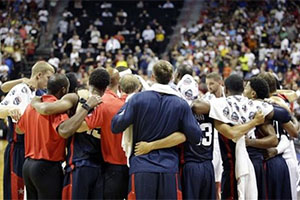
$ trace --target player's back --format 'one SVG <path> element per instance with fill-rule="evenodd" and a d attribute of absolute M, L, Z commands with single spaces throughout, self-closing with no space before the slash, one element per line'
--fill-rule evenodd
<path fill-rule="evenodd" d="M 184 161 L 186 162 L 190 161 L 195 162 L 202 162 L 213 159 L 214 130 L 213 120 L 206 115 L 195 115 L 195 117 L 203 133 L 203 138 L 200 144 L 194 145 L 196 144 L 192 144 L 189 142 L 185 142 L 184 147 Z"/>
<path fill-rule="evenodd" d="M 135 95 L 129 102 L 129 106 L 133 106 L 134 115 L 133 118 L 133 142 L 134 144 L 141 141 L 145 141 L 149 142 L 166 137 L 176 131 L 183 131 L 187 136 L 189 138 L 195 137 L 194 142 L 200 139 L 201 135 L 200 129 L 195 119 L 192 114 L 191 110 L 187 103 L 182 99 L 176 96 L 172 95 L 163 94 L 151 91 L 147 91 Z M 163 172 L 176 173 L 178 170 L 178 154 L 175 147 L 171 148 L 152 151 L 148 154 L 141 156 L 131 156 L 130 165 L 131 163 L 130 173 L 143 172 Z M 196 137 L 198 133 L 200 137 Z M 139 166 L 138 168 L 134 166 Z"/>

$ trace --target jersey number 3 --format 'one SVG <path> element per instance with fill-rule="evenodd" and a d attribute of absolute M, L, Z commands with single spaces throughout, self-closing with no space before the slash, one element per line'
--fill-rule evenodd
<path fill-rule="evenodd" d="M 200 124 L 200 127 L 202 131 L 204 134 L 204 136 L 202 140 L 202 145 L 205 146 L 210 146 L 212 144 L 213 134 L 212 136 L 213 131 L 212 124 L 210 123 L 204 123 Z"/>

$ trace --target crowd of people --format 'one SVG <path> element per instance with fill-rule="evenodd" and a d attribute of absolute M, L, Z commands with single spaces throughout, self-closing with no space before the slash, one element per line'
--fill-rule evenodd
<path fill-rule="evenodd" d="M 248 2 L 240 1 L 205 1 L 198 23 L 181 29 L 181 39 L 169 53 L 169 61 L 158 59 L 167 44 L 171 25 L 175 23 L 182 1 L 167 1 L 151 3 L 146 1 L 123 2 L 72 1 L 64 11 L 62 20 L 57 24 L 57 33 L 53 38 L 51 56 L 44 61 L 38 61 L 32 66 L 30 78 L 19 78 L 20 72 L 13 76 L 16 67 L 11 68 L 12 74 L 3 65 L 8 62 L 5 56 L 10 51 L 15 56 L 15 45 L 22 50 L 28 38 L 34 37 L 31 32 L 36 28 L 38 33 L 47 31 L 48 11 L 43 9 L 42 1 L 29 0 L 24 2 L 14 1 L 0 4 L 11 8 L 1 14 L 2 22 L 0 30 L 1 42 L 11 44 L 3 46 L 2 67 L 6 73 L 1 89 L 4 93 L 0 105 L 0 118 L 8 120 L 7 133 L 8 142 L 4 157 L 4 199 L 23 199 L 25 186 L 28 199 L 135 199 L 225 199 L 297 199 L 297 188 L 299 180 L 298 162 L 294 142 L 300 131 L 300 77 L 300 53 L 298 25 L 298 2 L 279 0 L 274 3 L 267 1 Z M 15 65 L 22 63 L 22 59 L 9 61 Z M 15 59 L 25 54 L 20 50 Z M 13 11 L 25 9 L 25 13 Z M 32 15 L 39 17 L 27 20 Z"/>
<path fill-rule="evenodd" d="M 181 28 L 181 40 L 173 48 L 170 52 L 170 60 L 174 65 L 187 64 L 193 66 L 196 76 L 202 77 L 206 74 L 212 71 L 216 71 L 226 78 L 231 74 L 235 73 L 247 78 L 265 71 L 271 71 L 275 73 L 283 87 L 289 89 L 298 90 L 299 86 L 299 66 L 300 62 L 299 57 L 300 52 L 299 45 L 299 6 L 298 2 L 290 1 L 257 1 L 253 2 L 239 1 L 226 1 L 222 2 L 214 1 L 206 2 L 207 4 L 200 14 L 199 21 L 191 26 Z"/>
<path fill-rule="evenodd" d="M 48 4 L 43 0 L 30 0 L 28 1 L 4 1 L 0 2 L 0 32 L 1 50 L 0 81 L 1 83 L 11 79 L 19 78 L 26 70 L 26 63 L 33 61 L 36 49 L 39 44 L 40 35 L 45 33 L 49 15 L 48 8 L 47 10 Z"/>
<path fill-rule="evenodd" d="M 92 70 L 87 87 L 79 88 L 75 73 L 55 73 L 54 67 L 44 61 L 38 61 L 32 68 L 31 78 L 27 80 L 22 79 L 7 82 L 1 87 L 10 91 L 0 103 L 0 118 L 9 118 L 9 142 L 5 152 L 4 187 L 4 199 L 23 199 L 25 186 L 28 198 L 61 199 L 121 199 L 128 198 L 167 199 L 174 198 L 195 199 L 237 198 L 250 199 L 292 199 L 297 198 L 297 187 L 299 175 L 297 158 L 292 137 L 297 137 L 300 129 L 287 102 L 293 103 L 298 98 L 294 91 L 277 90 L 276 77 L 271 72 L 265 72 L 249 79 L 245 84 L 243 78 L 236 74 L 231 75 L 223 82 L 221 77 L 217 72 L 208 73 L 206 80 L 208 91 L 204 96 L 199 90 L 197 82 L 193 77 L 193 68 L 188 65 L 180 65 L 174 73 L 172 63 L 161 59 L 153 65 L 153 79 L 150 85 L 140 76 L 134 75 L 127 70 L 100 67 Z M 178 174 L 182 168 L 182 175 Z M 54 186 L 48 188 L 49 183 Z"/>

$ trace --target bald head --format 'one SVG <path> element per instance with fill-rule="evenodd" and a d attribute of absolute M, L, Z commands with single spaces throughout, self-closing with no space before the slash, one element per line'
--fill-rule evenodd
<path fill-rule="evenodd" d="M 49 79 L 47 85 L 48 93 L 54 95 L 59 98 L 63 95 L 67 93 L 69 89 L 69 85 L 70 85 L 68 78 L 67 79 L 66 75 L 60 74 L 53 74 Z"/>
<path fill-rule="evenodd" d="M 127 94 L 130 94 L 134 92 L 139 88 L 140 84 L 140 83 L 137 77 L 131 74 L 126 74 L 128 75 L 124 75 L 120 80 L 120 84 L 121 90 Z"/>
<path fill-rule="evenodd" d="M 120 78 L 119 71 L 117 69 L 113 68 L 112 69 L 111 67 L 107 69 L 107 71 L 110 76 L 110 83 L 109 87 L 114 87 L 118 85 L 119 83 Z"/>

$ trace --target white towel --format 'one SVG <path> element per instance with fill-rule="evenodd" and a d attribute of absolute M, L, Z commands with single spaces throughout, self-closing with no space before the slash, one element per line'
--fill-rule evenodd
<path fill-rule="evenodd" d="M 125 156 L 127 157 L 127 166 L 130 167 L 129 159 L 132 152 L 133 135 L 133 125 L 130 125 L 123 133 L 122 137 L 121 146 L 124 152 L 125 152 Z M 136 93 L 133 93 L 128 95 L 125 102 L 129 102 L 127 101 Z"/>
<path fill-rule="evenodd" d="M 182 77 L 182 78 L 178 83 L 176 89 L 180 92 L 183 97 L 188 103 L 190 105 L 191 105 L 193 100 L 197 99 L 199 94 L 198 84 L 197 83 L 191 75 L 187 74 Z"/>
<path fill-rule="evenodd" d="M 265 117 L 269 113 L 274 109 L 271 105 L 261 101 L 254 101 L 247 98 L 239 95 L 231 96 L 225 98 L 218 98 L 210 100 L 210 111 L 209 116 L 214 119 L 221 121 L 225 123 L 229 123 L 234 125 L 246 123 L 252 119 L 258 110 L 262 110 Z M 244 136 L 237 140 L 236 149 L 235 172 L 239 197 L 239 199 L 257 199 L 257 188 L 254 168 L 247 152 L 245 144 L 245 138 Z M 246 136 L 250 138 L 255 138 L 254 129 L 252 129 Z"/>
<path fill-rule="evenodd" d="M 155 92 L 167 94 L 172 95 L 179 96 L 177 97 L 183 98 L 181 94 L 177 91 L 170 87 L 172 86 L 168 85 L 162 84 L 156 83 L 152 85 L 148 90 L 149 91 L 155 91 Z"/>
<path fill-rule="evenodd" d="M 245 136 L 242 136 L 241 138 L 237 140 L 236 145 L 235 154 L 236 152 L 235 170 L 235 174 L 237 181 L 238 199 L 242 200 L 247 199 L 257 199 L 258 197 L 258 193 L 257 188 L 255 171 L 252 163 L 249 157 L 246 149 L 245 140 Z"/>

